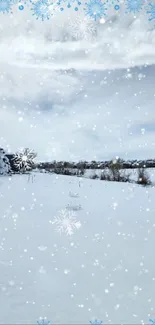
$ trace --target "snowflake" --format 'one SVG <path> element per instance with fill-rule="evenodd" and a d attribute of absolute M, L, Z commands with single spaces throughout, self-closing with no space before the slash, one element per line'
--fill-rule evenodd
<path fill-rule="evenodd" d="M 90 16 L 92 18 L 96 21 L 98 20 L 96 19 L 100 19 L 105 15 L 105 11 L 108 9 L 105 7 L 105 3 L 104 3 L 100 0 L 90 0 L 90 1 L 86 3 L 86 8 L 84 8 L 84 9 L 86 13 L 86 15 Z"/>
<path fill-rule="evenodd" d="M 139 81 L 146 77 L 144 74 L 140 73 L 139 75 L 138 73 L 138 79 Z"/>
<path fill-rule="evenodd" d="M 99 325 L 104 323 L 100 320 L 95 319 L 94 321 L 90 321 L 90 324 L 95 325 Z"/>
<path fill-rule="evenodd" d="M 93 238 L 92 240 L 95 242 L 99 242 L 104 239 L 104 234 L 101 235 L 101 234 L 96 233 Z"/>
<path fill-rule="evenodd" d="M 12 4 L 10 0 L 0 0 L 0 12 L 6 13 L 10 13 L 9 12 L 12 8 Z"/>
<path fill-rule="evenodd" d="M 124 77 L 126 79 L 132 79 L 133 77 L 132 73 L 126 73 Z"/>
<path fill-rule="evenodd" d="M 106 0 L 108 8 L 109 7 L 113 7 L 116 11 L 120 9 L 120 4 L 119 6 L 120 0 L 114 0 L 108 1 L 110 0 Z"/>
<path fill-rule="evenodd" d="M 96 27 L 93 21 L 92 19 L 92 21 L 86 17 L 85 18 L 81 18 L 79 15 L 74 21 L 70 21 L 69 24 L 69 28 L 72 36 L 77 40 L 83 39 L 86 40 L 90 40 L 96 33 Z"/>
<path fill-rule="evenodd" d="M 127 8 L 128 12 L 132 12 L 134 13 L 139 12 L 142 8 L 144 2 L 142 1 L 144 0 L 127 0 Z"/>
<path fill-rule="evenodd" d="M 24 4 L 27 4 L 26 0 L 25 1 L 23 0 L 24 1 L 20 0 L 10 0 L 13 5 L 18 5 L 19 10 L 23 10 L 24 8 Z"/>
<path fill-rule="evenodd" d="M 151 15 L 150 16 L 148 20 L 151 21 L 155 19 L 155 4 L 153 4 L 149 3 L 148 5 L 149 7 L 149 11 L 148 9 L 147 14 Z"/>
<path fill-rule="evenodd" d="M 36 158 L 37 154 L 33 151 L 27 148 L 18 152 L 14 155 L 12 160 L 14 165 L 16 169 L 20 170 L 25 171 L 31 170 L 34 165 L 34 159 Z"/>
<path fill-rule="evenodd" d="M 41 18 L 43 22 L 45 19 L 49 20 L 51 16 L 53 16 L 55 13 L 56 8 L 57 8 L 56 4 L 52 3 L 54 2 L 50 2 L 47 0 L 39 0 L 36 2 L 32 2 L 33 6 L 34 7 L 30 9 L 33 11 L 33 15 L 35 15 L 37 20 L 38 19 Z"/>
<path fill-rule="evenodd" d="M 50 321 L 49 321 L 45 318 L 42 319 L 41 317 L 39 321 L 37 321 L 37 324 L 40 325 L 49 325 L 50 323 Z"/>
<path fill-rule="evenodd" d="M 60 215 L 57 217 L 55 217 L 52 223 L 52 224 L 56 224 L 56 231 L 61 234 L 63 232 L 67 234 L 65 235 L 72 235 L 74 234 L 74 230 L 79 229 L 81 226 L 81 222 L 76 220 L 74 212 L 68 211 L 65 209 L 60 211 Z"/>
<path fill-rule="evenodd" d="M 64 9 L 63 3 L 66 3 L 67 4 L 67 8 L 71 8 L 73 6 L 71 5 L 75 3 L 74 11 L 75 10 L 76 11 L 78 11 L 78 6 L 82 5 L 80 4 L 82 3 L 78 0 L 59 0 L 57 4 L 60 6 L 61 6 L 60 9 L 62 12 Z"/>

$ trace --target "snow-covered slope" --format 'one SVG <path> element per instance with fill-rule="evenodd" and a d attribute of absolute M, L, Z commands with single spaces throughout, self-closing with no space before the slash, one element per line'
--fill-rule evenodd
<path fill-rule="evenodd" d="M 155 296 L 154 252 L 155 240 L 155 221 L 154 188 L 143 188 L 136 185 L 103 182 L 84 179 L 43 174 L 37 174 L 31 177 L 26 176 L 0 177 L 0 205 L 1 209 L 0 218 L 0 304 L 1 308 L 0 317 L 0 323 L 7 324 L 18 323 L 28 323 L 35 324 L 38 317 L 46 317 L 53 323 L 69 324 L 78 323 L 85 324 L 94 318 L 102 319 L 103 323 L 120 323 L 137 324 L 143 322 L 147 323 L 150 316 L 153 317 L 155 310 L 154 300 Z M 73 229 L 70 225 L 73 235 L 68 235 L 64 232 L 58 233 L 58 224 L 54 223 L 60 215 L 60 211 L 70 205 L 70 213 L 74 210 L 77 223 Z"/>

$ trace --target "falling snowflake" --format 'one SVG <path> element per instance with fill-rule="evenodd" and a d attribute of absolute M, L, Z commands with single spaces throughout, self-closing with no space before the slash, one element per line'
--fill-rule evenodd
<path fill-rule="evenodd" d="M 148 20 L 150 21 L 155 20 L 155 2 L 154 4 L 150 3 L 148 4 L 149 10 L 147 10 L 147 14 L 149 14 L 149 16 L 150 16 Z"/>
<path fill-rule="evenodd" d="M 65 2 L 67 6 L 67 8 L 71 8 L 74 4 L 74 10 L 77 11 L 78 11 L 78 6 L 82 5 L 80 4 L 82 3 L 78 0 L 59 0 L 57 4 L 60 6 L 60 10 L 63 11 L 65 8 L 64 7 Z"/>
<path fill-rule="evenodd" d="M 18 170 L 24 171 L 28 171 L 32 169 L 34 165 L 34 159 L 35 159 L 37 155 L 34 151 L 27 148 L 18 152 L 14 155 L 12 160 L 13 162 L 14 167 Z"/>
<path fill-rule="evenodd" d="M 139 81 L 146 77 L 144 74 L 140 73 L 139 75 L 138 73 L 138 79 Z"/>
<path fill-rule="evenodd" d="M 131 73 L 126 73 L 124 76 L 125 79 L 129 79 L 128 80 L 133 78 L 133 74 Z"/>
<path fill-rule="evenodd" d="M 50 325 L 50 321 L 45 318 L 42 319 L 41 317 L 37 322 L 38 325 Z"/>
<path fill-rule="evenodd" d="M 89 19 L 86 17 L 83 18 L 79 16 L 76 19 L 69 22 L 69 27 L 71 35 L 74 39 L 78 40 L 82 39 L 84 40 L 88 40 L 92 39 L 92 37 L 96 35 L 96 27 L 93 20 Z"/>
<path fill-rule="evenodd" d="M 114 8 L 117 12 L 120 8 L 120 5 L 116 4 L 114 7 Z"/>
<path fill-rule="evenodd" d="M 107 4 L 107 7 L 113 7 L 117 12 L 120 8 L 120 0 L 109 0 L 111 1 L 107 0 L 106 0 Z"/>
<path fill-rule="evenodd" d="M 99 260 L 96 259 L 94 263 L 92 264 L 95 266 L 99 266 Z"/>
<path fill-rule="evenodd" d="M 39 270 L 39 273 L 42 274 L 46 274 L 46 270 L 45 270 L 44 266 L 41 266 Z M 47 323 L 42 323 L 43 319 L 41 322 L 41 323 L 38 324 L 45 324 Z"/>
<path fill-rule="evenodd" d="M 43 252 L 44 251 L 47 249 L 47 246 L 42 246 L 44 245 L 40 246 L 39 245 L 38 249 Z"/>
<path fill-rule="evenodd" d="M 41 18 L 43 22 L 45 19 L 49 20 L 52 15 L 53 17 L 57 8 L 56 4 L 52 2 L 50 2 L 47 0 L 39 0 L 36 2 L 32 2 L 33 7 L 30 9 L 33 11 L 33 15 L 35 15 L 37 20 L 38 19 Z"/>
<path fill-rule="evenodd" d="M 142 9 L 144 2 L 143 0 L 127 0 L 127 10 L 128 12 L 132 12 L 134 13 L 138 12 Z"/>
<path fill-rule="evenodd" d="M 0 12 L 5 13 L 9 13 L 11 11 L 12 7 L 12 2 L 9 0 L 0 0 Z"/>
<path fill-rule="evenodd" d="M 80 221 L 77 221 L 75 217 L 76 216 L 74 212 L 70 211 L 66 210 L 61 210 L 59 216 L 54 218 L 53 222 L 51 223 L 56 225 L 56 231 L 61 234 L 62 233 L 64 232 L 67 235 L 72 235 L 74 234 L 74 230 L 78 230 L 81 226 L 81 225 Z"/>
<path fill-rule="evenodd" d="M 100 320 L 94 319 L 96 320 L 90 321 L 90 324 L 95 325 L 99 325 L 104 323 Z"/>
<path fill-rule="evenodd" d="M 101 234 L 96 233 L 93 238 L 92 240 L 95 242 L 101 242 L 101 240 L 104 240 L 104 234 L 101 235 Z"/>
<path fill-rule="evenodd" d="M 18 5 L 18 9 L 21 10 L 25 9 L 24 8 L 24 5 L 28 3 L 27 2 L 26 0 L 10 0 L 10 2 L 14 5 Z"/>
<path fill-rule="evenodd" d="M 100 0 L 90 0 L 90 1 L 86 3 L 86 8 L 84 8 L 86 15 L 90 16 L 90 18 L 93 18 L 96 22 L 98 18 L 99 19 L 100 19 L 104 16 L 107 9 L 105 5 L 105 3 L 104 3 Z"/>

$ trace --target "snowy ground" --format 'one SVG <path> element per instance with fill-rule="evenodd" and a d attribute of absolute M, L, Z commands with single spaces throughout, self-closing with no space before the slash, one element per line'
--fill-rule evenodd
<path fill-rule="evenodd" d="M 155 264 L 154 260 L 155 232 L 155 220 L 154 187 L 144 188 L 135 184 L 116 183 L 92 180 L 84 178 L 79 182 L 79 178 L 36 173 L 32 180 L 26 176 L 0 177 L 0 324 L 36 324 L 38 317 L 46 317 L 54 324 L 88 324 L 94 317 L 106 323 L 113 323 L 137 324 L 143 322 L 148 323 L 150 317 L 155 319 Z M 124 159 L 153 159 L 155 144 L 154 86 L 155 82 L 155 39 L 154 20 L 148 21 L 147 11 L 135 14 L 126 14 L 126 8 L 120 0 L 122 10 L 117 13 L 111 8 L 105 20 L 94 25 L 93 30 L 88 29 L 90 21 L 84 19 L 83 4 L 78 12 L 71 8 L 58 13 L 51 20 L 43 22 L 32 15 L 31 2 L 24 1 L 24 10 L 18 10 L 19 1 L 15 1 L 13 14 L 1 15 L 0 28 L 0 147 L 15 153 L 20 147 L 33 149 L 37 152 L 39 161 L 64 160 L 68 161 L 91 160 L 111 160 L 118 156 Z M 76 222 L 74 228 L 68 224 L 68 231 L 74 235 L 60 234 L 54 221 L 69 204 L 69 213 L 76 212 Z M 151 180 L 155 180 L 154 171 Z M 31 6 L 26 8 L 25 2 Z"/>
<path fill-rule="evenodd" d="M 84 179 L 80 180 L 76 177 L 60 176 L 44 174 L 37 174 L 30 181 L 27 176 L 0 177 L 0 204 L 1 208 L 0 221 L 0 268 L 1 272 L 0 285 L 0 323 L 7 324 L 15 323 L 22 324 L 27 323 L 36 324 L 36 320 L 40 317 L 47 317 L 52 323 L 71 324 L 75 323 L 88 324 L 94 317 L 103 321 L 103 323 L 116 323 L 137 324 L 143 322 L 148 323 L 149 317 L 153 318 L 155 310 L 155 270 L 154 266 L 155 226 L 155 219 L 154 188 L 145 188 L 132 184 L 116 183 Z M 61 211 L 69 204 L 74 211 L 80 204 L 82 209 L 76 212 L 77 227 L 73 229 L 74 234 L 70 236 L 64 232 L 60 235 L 57 231 L 57 225 L 53 223 L 54 218 L 59 216 Z M 78 192 L 78 197 L 74 194 Z"/>

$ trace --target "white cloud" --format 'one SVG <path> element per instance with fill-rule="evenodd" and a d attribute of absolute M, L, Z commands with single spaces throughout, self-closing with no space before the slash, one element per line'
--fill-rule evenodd
<path fill-rule="evenodd" d="M 73 41 L 68 28 L 68 19 L 74 20 L 76 14 L 72 11 L 65 11 L 52 20 L 46 22 L 36 21 L 29 9 L 21 12 L 16 9 L 12 17 L 5 15 L 1 16 L 0 37 L 0 103 L 1 107 L 0 114 L 0 122 L 1 134 L 0 145 L 9 146 L 11 150 L 15 150 L 19 147 L 28 146 L 37 150 L 40 159 L 46 159 L 49 144 L 53 146 L 54 159 L 97 159 L 111 158 L 117 153 L 123 156 L 142 157 L 153 155 L 154 145 L 152 141 L 154 134 L 146 130 L 145 135 L 130 134 L 130 126 L 138 127 L 142 123 L 146 123 L 154 118 L 154 80 L 152 68 L 134 69 L 129 72 L 137 75 L 142 72 L 146 77 L 139 82 L 138 78 L 124 79 L 126 72 L 125 68 L 155 63 L 155 31 L 149 31 L 149 25 L 144 14 L 135 19 L 129 15 L 111 16 L 114 24 L 107 23 L 97 26 L 97 35 L 95 39 Z M 107 73 L 109 69 L 113 69 L 112 74 Z M 67 13 L 71 13 L 69 19 Z"/>

